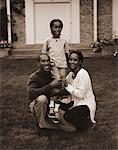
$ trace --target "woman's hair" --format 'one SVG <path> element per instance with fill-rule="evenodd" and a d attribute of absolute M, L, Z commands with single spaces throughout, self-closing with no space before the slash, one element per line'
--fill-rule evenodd
<path fill-rule="evenodd" d="M 61 26 L 62 29 L 63 27 L 63 22 L 59 19 L 53 19 L 50 23 L 50 29 L 52 29 L 54 22 L 58 22 L 56 21 L 60 22 Z"/>
<path fill-rule="evenodd" d="M 77 51 L 70 52 L 70 55 L 74 53 L 78 55 L 79 63 L 80 61 L 82 65 L 84 58 L 83 59 L 83 55 L 79 50 Z"/>

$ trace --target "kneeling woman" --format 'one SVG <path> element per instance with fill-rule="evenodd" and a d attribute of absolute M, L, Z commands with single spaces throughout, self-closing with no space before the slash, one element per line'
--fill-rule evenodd
<path fill-rule="evenodd" d="M 83 60 L 83 56 L 81 52 L 71 52 L 70 55 L 68 63 L 69 67 L 71 71 L 67 76 L 66 80 L 65 85 L 66 90 L 70 93 L 71 97 L 71 99 L 73 102 L 73 106 L 65 112 L 64 116 L 65 120 L 73 124 L 75 127 L 80 128 L 84 128 L 88 127 L 88 125 L 96 123 L 96 121 L 94 120 L 96 108 L 95 96 L 94 96 L 92 88 L 91 81 L 90 77 L 88 73 L 82 66 Z"/>

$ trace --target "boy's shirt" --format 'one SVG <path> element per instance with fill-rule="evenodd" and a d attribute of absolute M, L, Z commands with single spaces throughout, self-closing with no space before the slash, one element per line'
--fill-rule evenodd
<path fill-rule="evenodd" d="M 64 54 L 69 54 L 69 47 L 67 41 L 63 39 L 59 38 L 49 38 L 48 41 L 47 39 L 45 43 L 44 43 L 42 52 L 47 53 L 50 57 L 52 62 L 54 62 L 57 67 L 63 68 L 67 68 L 67 64 L 66 55 Z"/>

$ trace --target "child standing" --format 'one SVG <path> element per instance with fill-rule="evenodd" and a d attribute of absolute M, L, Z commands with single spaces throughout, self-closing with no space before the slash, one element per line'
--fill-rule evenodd
<path fill-rule="evenodd" d="M 66 40 L 60 38 L 61 32 L 63 28 L 63 24 L 61 20 L 59 19 L 53 19 L 50 23 L 50 28 L 52 35 L 52 37 L 46 40 L 43 46 L 43 50 L 42 51 L 43 53 L 47 53 L 50 57 L 53 68 L 52 66 L 52 73 L 55 79 L 58 80 L 65 81 L 67 66 L 67 61 L 69 53 L 69 48 L 68 44 Z M 58 118 L 58 115 L 55 115 L 59 113 L 58 112 L 59 104 L 54 102 L 54 98 L 50 100 L 49 108 L 50 106 L 49 117 L 51 118 L 56 117 L 54 118 Z"/>

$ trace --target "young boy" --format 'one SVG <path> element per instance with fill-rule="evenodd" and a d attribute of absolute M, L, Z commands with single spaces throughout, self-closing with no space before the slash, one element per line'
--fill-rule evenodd
<path fill-rule="evenodd" d="M 52 65 L 52 73 L 55 79 L 58 80 L 65 81 L 67 66 L 67 61 L 69 53 L 69 48 L 68 44 L 66 40 L 60 38 L 61 32 L 63 28 L 63 24 L 61 20 L 59 19 L 53 19 L 50 23 L 50 28 L 52 35 L 52 37 L 46 40 L 43 46 L 43 50 L 42 51 L 43 53 L 47 53 L 50 57 Z M 54 98 L 55 97 L 51 98 L 49 106 L 50 107 L 49 116 L 51 118 L 55 117 L 58 118 L 58 112 L 59 104 L 54 102 Z M 56 121 L 55 122 L 56 124 Z"/>

